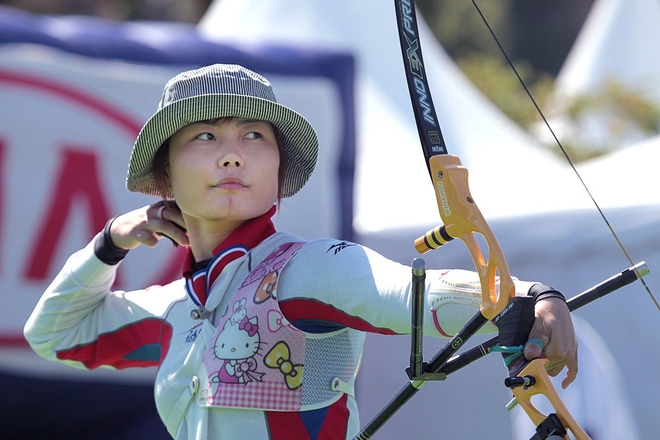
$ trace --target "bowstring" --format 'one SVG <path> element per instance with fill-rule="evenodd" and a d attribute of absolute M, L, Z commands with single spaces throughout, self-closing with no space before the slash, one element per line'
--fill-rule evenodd
<path fill-rule="evenodd" d="M 518 80 L 551 134 L 584 189 L 595 206 L 624 255 L 631 266 L 658 310 L 660 311 L 660 305 L 656 299 L 650 288 L 636 267 L 629 253 L 595 198 L 592 194 L 563 145 L 555 133 L 535 99 L 502 45 L 500 41 L 476 2 L 476 0 L 471 0 L 481 18 Z"/>

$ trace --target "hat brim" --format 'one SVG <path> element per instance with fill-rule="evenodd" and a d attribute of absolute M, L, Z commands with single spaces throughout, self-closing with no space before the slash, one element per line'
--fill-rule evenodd
<path fill-rule="evenodd" d="M 285 174 L 282 186 L 282 197 L 290 197 L 299 191 L 306 183 L 314 170 L 318 155 L 318 141 L 315 131 L 309 122 L 297 112 L 276 102 L 260 98 L 242 95 L 228 94 L 211 94 L 192 97 L 174 102 L 157 111 L 144 125 L 137 138 L 131 155 L 126 185 L 128 190 L 158 197 L 162 195 L 158 189 L 152 173 L 153 159 L 159 147 L 178 130 L 194 122 L 223 117 L 237 117 L 262 120 L 271 122 L 279 129 L 283 144 L 283 148 L 286 154 Z"/>

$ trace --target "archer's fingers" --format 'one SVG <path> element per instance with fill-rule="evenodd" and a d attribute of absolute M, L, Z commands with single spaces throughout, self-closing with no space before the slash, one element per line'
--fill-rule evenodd
<path fill-rule="evenodd" d="M 150 247 L 156 246 L 161 238 L 166 235 L 172 237 L 181 244 L 188 244 L 187 237 L 178 225 L 164 217 L 169 215 L 178 221 L 183 221 L 180 212 L 174 212 L 173 208 L 167 207 L 162 201 L 154 204 L 145 206 L 116 217 L 111 227 L 111 237 L 114 244 L 123 249 L 132 249 L 140 245 L 144 245 Z"/>
<path fill-rule="evenodd" d="M 524 357 L 528 360 L 532 360 L 543 356 L 543 349 L 547 343 L 544 340 L 538 337 L 532 337 L 532 334 L 530 334 L 530 338 L 524 347 Z M 547 341 L 547 338 L 544 339 Z"/>
<path fill-rule="evenodd" d="M 565 363 L 567 370 L 566 375 L 562 381 L 562 388 L 566 389 L 576 378 L 578 373 L 578 358 L 577 345 L 574 350 L 566 359 Z M 562 368 L 557 367 L 555 373 L 555 370 L 551 371 L 556 374 L 551 374 L 554 376 L 560 373 Z"/>
<path fill-rule="evenodd" d="M 560 374 L 562 370 L 566 367 L 567 371 L 566 375 L 562 382 L 562 387 L 565 388 L 576 379 L 578 372 L 578 365 L 577 342 L 573 339 L 574 344 L 567 344 L 567 343 L 552 347 L 550 351 L 550 346 L 545 354 L 552 361 L 547 367 L 547 371 L 550 376 L 556 376 Z"/>
<path fill-rule="evenodd" d="M 576 378 L 578 373 L 577 358 L 574 366 L 572 366 L 568 365 L 568 367 L 566 375 L 562 381 L 561 385 L 563 389 L 566 389 Z"/>
<path fill-rule="evenodd" d="M 178 245 L 189 246 L 189 241 L 184 220 L 181 212 L 176 205 L 160 205 L 156 212 L 156 219 L 152 219 L 151 222 L 157 224 L 157 235 L 160 237 L 165 237 L 172 241 L 175 246 Z"/>

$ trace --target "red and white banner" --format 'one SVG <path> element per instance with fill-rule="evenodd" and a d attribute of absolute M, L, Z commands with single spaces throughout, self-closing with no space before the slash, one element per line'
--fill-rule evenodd
<path fill-rule="evenodd" d="M 0 6 L 0 387 L 5 391 L 0 399 L 0 438 L 109 438 L 168 438 L 153 408 L 153 369 L 98 370 L 87 373 L 40 359 L 27 345 L 21 331 L 36 302 L 69 255 L 87 244 L 112 216 L 155 202 L 154 198 L 129 192 L 124 185 L 132 145 L 144 122 L 154 113 L 166 81 L 181 71 L 215 63 L 238 63 L 261 73 L 271 80 L 278 100 L 306 116 L 319 133 L 320 163 L 306 187 L 293 199 L 284 201 L 275 219 L 277 226 L 309 238 L 328 236 L 351 238 L 354 141 L 352 55 L 277 47 L 236 47 L 213 43 L 198 36 L 194 27 L 161 23 L 118 23 L 82 17 L 48 17 L 29 14 Z M 131 250 L 119 273 L 115 288 L 128 289 L 160 284 L 180 276 L 181 252 L 164 240 L 156 248 Z"/>

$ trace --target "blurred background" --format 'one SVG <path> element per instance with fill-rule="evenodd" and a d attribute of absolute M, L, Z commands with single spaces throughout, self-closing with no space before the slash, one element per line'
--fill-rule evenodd
<path fill-rule="evenodd" d="M 530 2 L 518 0 L 476 2 L 492 29 L 541 108 L 548 117 L 563 115 L 561 138 L 563 145 L 574 161 L 578 162 L 612 151 L 633 137 L 636 140 L 659 133 L 660 108 L 657 101 L 642 89 L 614 77 L 596 87 L 571 94 L 570 99 L 563 97 L 561 102 L 551 101 L 555 91 L 555 81 L 595 0 L 561 0 L 550 2 Z M 483 93 L 509 117 L 523 128 L 538 137 L 543 146 L 558 154 L 562 153 L 539 125 L 541 119 L 492 37 L 489 33 L 471 1 L 433 0 L 416 1 L 417 7 L 444 48 L 465 74 Z M 80 14 L 122 21 L 147 20 L 196 24 L 203 17 L 212 0 L 156 0 L 78 1 L 56 0 L 45 2 L 34 0 L 4 0 L 0 3 L 40 14 Z M 617 123 L 606 125 L 607 135 L 597 135 L 583 132 L 581 123 L 591 115 L 605 112 L 613 112 Z"/>
<path fill-rule="evenodd" d="M 0 1 L 0 204 L 0 439 L 107 439 L 168 438 L 153 405 L 153 369 L 82 371 L 42 360 L 28 349 L 21 328 L 42 292 L 70 254 L 88 242 L 110 217 L 154 200 L 125 191 L 126 163 L 137 132 L 154 110 L 165 82 L 182 70 L 216 62 L 236 62 L 263 73 L 272 81 L 279 100 L 308 117 L 320 135 L 321 155 L 317 169 L 305 189 L 282 205 L 276 225 L 308 238 L 332 236 L 358 241 L 405 265 L 417 256 L 412 241 L 440 221 L 421 152 L 401 62 L 393 4 L 390 0 L 150 0 L 98 1 Z M 469 170 L 471 191 L 496 234 L 515 276 L 545 282 L 572 296 L 641 260 L 649 264 L 648 289 L 657 292 L 660 257 L 660 62 L 655 55 L 660 41 L 660 4 L 655 0 L 477 1 L 478 6 L 553 129 L 549 132 L 471 0 L 419 0 L 420 37 L 432 94 L 449 152 L 458 155 Z M 647 348 L 657 345 L 660 312 L 639 281 L 573 314 L 580 340 L 581 376 L 561 397 L 594 440 L 653 438 L 657 429 L 655 410 L 660 406 L 657 376 L 660 354 Z M 511 394 L 501 385 L 505 370 L 497 356 L 489 356 L 440 383 L 430 383 L 377 434 L 376 439 L 475 438 L 530 439 L 534 429 L 519 408 L 509 413 L 503 408 Z M 404 384 L 409 342 L 406 337 L 368 337 L 357 393 L 364 426 Z M 132 250 L 116 284 L 126 290 L 178 278 L 182 253 L 160 244 L 155 250 Z M 462 244 L 457 240 L 426 256 L 427 267 L 474 267 Z M 555 141 L 556 135 L 581 175 L 578 179 Z M 617 231 L 631 258 L 624 256 L 608 226 Z M 428 340 L 426 358 L 444 341 Z M 608 227 L 594 206 L 592 196 L 607 217 Z"/>

